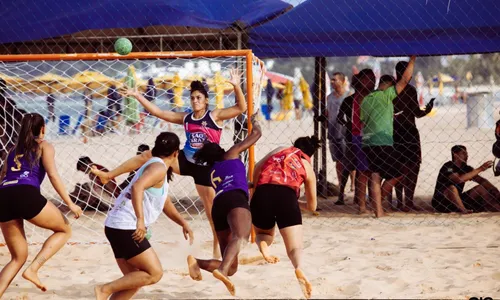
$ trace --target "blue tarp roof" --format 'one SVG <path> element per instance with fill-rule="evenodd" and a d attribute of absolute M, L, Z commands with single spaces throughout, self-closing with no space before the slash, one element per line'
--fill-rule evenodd
<path fill-rule="evenodd" d="M 250 46 L 258 57 L 356 56 L 361 55 L 386 56 L 398 56 L 414 54 L 421 55 L 440 55 L 491 52 L 500 52 L 500 0 L 324 0 L 308 0 L 279 17 L 250 31 Z"/>
<path fill-rule="evenodd" d="M 29 41 L 60 36 L 86 30 L 97 29 L 122 28 L 136 28 L 160 25 L 173 26 L 185 26 L 220 29 L 227 28 L 236 21 L 240 21 L 248 27 L 278 15 L 292 6 L 280 0 L 116 0 L 54 0 L 50 1 L 28 0 L 18 0 L 16 1 L 3 1 L 0 13 L 0 43 Z"/>

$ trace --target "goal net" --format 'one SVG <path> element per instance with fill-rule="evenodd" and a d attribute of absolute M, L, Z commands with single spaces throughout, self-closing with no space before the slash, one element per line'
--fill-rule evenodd
<path fill-rule="evenodd" d="M 113 54 L 45 55 L 12 56 L 0 63 L 0 76 L 6 83 L 3 91 L 10 104 L 14 103 L 16 107 L 7 107 L 2 112 L 5 122 L 0 132 L 2 164 L 8 150 L 15 143 L 23 112 L 37 112 L 46 118 L 46 137 L 55 147 L 57 168 L 71 197 L 86 212 L 79 220 L 72 222 L 72 226 L 81 228 L 86 233 L 73 236 L 72 241 L 85 243 L 92 242 L 104 242 L 103 225 L 107 211 L 112 207 L 114 187 L 109 185 L 104 186 L 85 170 L 93 163 L 110 170 L 138 153 L 152 147 L 156 136 L 163 131 L 174 131 L 184 144 L 186 137 L 183 126 L 169 123 L 152 116 L 133 98 L 123 97 L 118 91 L 125 86 L 137 89 L 149 100 L 164 110 L 190 112 L 189 87 L 192 80 L 201 80 L 209 92 L 209 109 L 229 107 L 235 104 L 235 95 L 232 87 L 227 81 L 230 68 L 238 68 L 242 75 L 241 85 L 248 103 L 247 112 L 239 117 L 225 122 L 220 146 L 227 148 L 245 138 L 247 130 L 247 114 L 251 114 L 259 106 L 264 72 L 263 65 L 249 50 L 229 51 L 134 53 L 124 56 Z M 170 186 L 170 195 L 178 210 L 189 220 L 206 219 L 202 201 L 198 198 L 193 178 L 176 175 Z M 56 205 L 68 216 L 69 212 L 47 179 L 42 183 L 42 194 Z M 41 242 L 51 233 L 27 224 L 26 231 L 30 242 Z M 174 224 L 163 215 L 152 229 L 152 240 L 164 241 L 161 229 Z M 198 225 L 193 229 L 198 240 L 212 238 L 208 222 L 192 222 Z M 129 174 L 124 174 L 114 179 L 117 186 L 124 188 Z M 253 162 L 252 150 L 241 157 L 248 169 Z"/>

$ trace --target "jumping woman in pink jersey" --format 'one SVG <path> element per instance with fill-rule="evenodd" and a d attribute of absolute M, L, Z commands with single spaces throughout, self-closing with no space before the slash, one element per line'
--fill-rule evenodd
<path fill-rule="evenodd" d="M 139 92 L 129 90 L 126 94 L 134 97 L 153 115 L 165 121 L 184 126 L 187 139 L 184 147 L 179 153 L 177 161 L 171 166 L 176 174 L 193 177 L 198 194 L 203 202 L 206 214 L 211 226 L 214 238 L 213 249 L 214 258 L 220 258 L 221 256 L 211 214 L 215 191 L 212 186 L 210 176 L 211 167 L 196 162 L 193 155 L 207 142 L 219 144 L 222 132 L 223 121 L 231 119 L 245 112 L 247 108 L 244 95 L 240 86 L 241 74 L 233 68 L 230 72 L 231 79 L 227 81 L 234 87 L 236 105 L 222 109 L 209 110 L 208 106 L 209 96 L 201 81 L 192 81 L 191 86 L 191 106 L 193 111 L 191 113 L 162 110 L 142 96 Z M 133 171 L 140 167 L 152 157 L 151 151 L 145 151 L 140 155 L 133 157 L 110 172 L 104 172 L 96 170 L 91 171 L 104 183 L 122 174 Z"/>
<path fill-rule="evenodd" d="M 23 273 L 23 278 L 30 281 L 43 291 L 47 290 L 38 277 L 38 271 L 54 254 L 64 246 L 71 236 L 71 228 L 68 221 L 58 208 L 51 202 L 46 200 L 40 193 L 40 185 L 47 174 L 52 185 L 61 198 L 77 218 L 82 214 L 82 209 L 72 202 L 56 169 L 54 147 L 43 139 L 45 134 L 45 125 L 44 118 L 36 113 L 25 114 L 21 122 L 21 127 L 16 145 L 9 152 L 0 175 L 0 226 L 6 243 L 11 255 L 11 259 L 0 272 L 0 298 L 3 294 L 26 261 L 28 256 L 28 246 L 24 229 L 24 219 L 36 226 L 53 231 L 52 235 L 47 238 L 40 251 Z"/>

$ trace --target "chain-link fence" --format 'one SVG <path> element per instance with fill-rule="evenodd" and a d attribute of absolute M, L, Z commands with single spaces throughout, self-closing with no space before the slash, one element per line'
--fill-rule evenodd
<path fill-rule="evenodd" d="M 158 132 L 173 131 L 186 143 L 185 128 L 153 116 L 133 99 L 120 94 L 121 86 L 136 89 L 149 101 L 164 111 L 191 112 L 189 84 L 199 80 L 208 92 L 210 110 L 235 105 L 234 89 L 226 83 L 231 68 L 236 66 L 243 74 L 241 82 L 247 100 L 259 114 L 263 135 L 255 146 L 255 156 L 245 153 L 242 158 L 249 170 L 264 156 L 278 147 L 291 146 L 298 137 L 315 136 L 323 143 L 311 159 L 317 179 L 318 211 L 314 214 L 304 213 L 304 224 L 311 229 L 305 236 L 325 249 L 352 242 L 352 246 L 331 259 L 340 265 L 351 259 L 351 251 L 376 256 L 378 272 L 393 272 L 394 279 L 404 264 L 395 267 L 378 259 L 391 256 L 403 248 L 427 251 L 467 247 L 453 238 L 453 228 L 474 225 L 474 230 L 458 235 L 479 243 L 479 236 L 493 227 L 475 227 L 479 222 L 497 225 L 500 206 L 498 154 L 491 149 L 500 136 L 497 124 L 500 99 L 500 6 L 493 0 L 435 1 L 431 0 L 385 1 L 362 0 L 354 3 L 322 0 L 294 1 L 227 1 L 172 3 L 168 1 L 150 1 L 144 3 L 122 0 L 95 4 L 71 1 L 21 4 L 34 10 L 27 12 L 10 3 L 0 24 L 4 30 L 0 35 L 0 145 L 2 163 L 17 139 L 23 114 L 38 113 L 46 118 L 47 138 L 56 148 L 56 163 L 73 200 L 84 208 L 85 216 L 72 224 L 78 231 L 74 241 L 93 243 L 103 241 L 103 221 L 113 202 L 117 189 L 101 185 L 88 171 L 89 164 L 110 170 L 151 145 Z M 178 209 L 194 224 L 198 236 L 204 243 L 212 239 L 202 202 L 191 177 L 175 176 L 170 192 Z M 248 111 L 223 123 L 220 143 L 225 149 L 246 138 Z M 444 283 L 437 293 L 426 280 L 408 294 L 404 292 L 411 279 L 391 280 L 398 288 L 382 295 L 447 297 Z M 373 297 L 359 290 L 361 283 L 343 283 L 320 291 L 322 296 Z M 115 55 L 115 41 L 121 37 L 131 40 L 132 52 L 143 53 L 141 59 Z M 154 229 L 154 240 L 168 244 L 172 231 L 160 229 L 172 224 L 163 217 Z M 42 193 L 64 210 L 62 203 L 47 179 L 42 186 Z M 247 72 L 246 55 L 231 55 L 230 50 L 250 49 L 255 60 L 252 72 Z M 430 250 L 404 240 L 406 229 L 432 246 Z M 30 241 L 41 241 L 50 233 L 30 226 L 27 231 Z M 322 273 L 314 279 L 319 286 L 329 274 L 325 266 L 309 259 Z M 379 225 L 394 237 L 397 250 L 386 249 L 382 244 L 395 242 L 378 232 Z M 44 54 L 84 55 L 80 58 L 45 60 Z M 364 229 L 357 241 L 351 241 L 350 230 Z M 489 248 L 498 247 L 498 241 L 492 236 L 487 242 Z M 432 242 L 447 237 L 451 240 L 443 246 Z M 126 185 L 126 174 L 116 179 L 116 184 Z M 367 243 L 377 244 L 372 252 L 365 249 Z M 253 81 L 252 93 L 248 92 L 248 81 Z M 446 230 L 446 237 L 433 232 Z M 498 273 L 489 276 L 498 281 Z M 464 267 L 458 273 L 470 272 Z"/>

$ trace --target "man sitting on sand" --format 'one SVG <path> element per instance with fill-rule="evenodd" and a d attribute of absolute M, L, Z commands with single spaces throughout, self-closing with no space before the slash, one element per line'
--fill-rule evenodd
<path fill-rule="evenodd" d="M 80 157 L 77 163 L 77 170 L 89 175 L 90 182 L 76 185 L 74 190 L 70 195 L 73 201 L 84 210 L 91 210 L 108 211 L 113 200 L 113 196 L 118 196 L 122 190 L 117 185 L 115 180 L 111 180 L 108 184 L 103 185 L 99 178 L 90 172 L 92 166 L 96 166 L 99 170 L 108 171 L 105 167 L 94 163 L 89 157 L 86 156 Z"/>
<path fill-rule="evenodd" d="M 500 197 L 500 191 L 487 180 L 479 175 L 481 173 L 492 167 L 493 163 L 491 160 L 484 163 L 479 167 L 475 169 L 467 164 L 468 156 L 466 147 L 462 145 L 456 145 L 451 148 L 452 160 L 443 165 L 440 169 L 432 201 L 432 205 L 436 211 L 444 213 L 453 212 L 468 213 L 486 211 L 500 211 L 500 207 L 499 203 Z M 480 184 L 466 192 L 463 192 L 464 186 L 466 182 L 472 180 Z"/>

